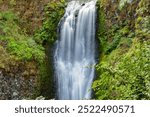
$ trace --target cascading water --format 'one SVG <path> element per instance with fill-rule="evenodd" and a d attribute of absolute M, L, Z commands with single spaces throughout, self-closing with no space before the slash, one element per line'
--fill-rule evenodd
<path fill-rule="evenodd" d="M 56 46 L 54 58 L 55 70 L 56 74 L 57 88 L 57 98 L 63 100 L 91 99 L 91 86 L 93 81 L 95 69 L 94 67 L 96 63 L 95 56 L 95 21 L 96 7 L 95 9 L 96 0 L 92 0 L 92 1 L 82 4 L 78 1 L 73 1 L 69 2 L 67 8 L 66 7 L 66 12 L 60 23 L 59 32 L 59 38 L 57 42 L 56 41 Z"/>

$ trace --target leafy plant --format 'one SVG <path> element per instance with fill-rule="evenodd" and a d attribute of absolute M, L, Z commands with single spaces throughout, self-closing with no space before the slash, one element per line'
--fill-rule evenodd
<path fill-rule="evenodd" d="M 12 55 L 15 55 L 18 59 L 26 61 L 31 60 L 35 60 L 39 62 L 43 61 L 45 55 L 44 52 L 44 48 L 40 45 L 35 42 L 32 37 L 28 37 L 28 35 L 20 29 L 19 24 L 19 19 L 14 13 L 10 11 L 5 11 L 7 12 L 0 12 L 0 41 L 1 43 L 5 43 L 6 45 L 3 44 L 3 46 L 6 46 L 6 50 Z"/>
<path fill-rule="evenodd" d="M 48 3 L 45 9 L 45 15 L 43 21 L 43 25 L 41 29 L 37 31 L 36 35 L 35 33 L 35 38 L 36 42 L 40 43 L 41 44 L 45 41 L 49 42 L 50 43 L 54 43 L 57 38 L 57 26 L 60 20 L 64 13 L 65 5 L 65 1 L 63 0 L 59 0 L 61 1 L 52 1 Z"/>
<path fill-rule="evenodd" d="M 150 54 L 150 49 L 148 46 L 148 42 L 141 43 L 135 39 L 132 45 L 132 46 L 126 54 L 120 55 L 119 54 L 117 58 L 115 55 L 110 58 L 108 63 L 106 61 L 101 63 L 97 65 L 97 71 L 99 74 L 99 78 L 95 81 L 93 85 L 93 89 L 95 90 L 97 99 L 150 99 L 150 94 L 148 86 L 150 85 L 150 75 L 149 71 L 150 69 L 148 57 Z M 120 51 L 122 50 L 117 50 Z"/>

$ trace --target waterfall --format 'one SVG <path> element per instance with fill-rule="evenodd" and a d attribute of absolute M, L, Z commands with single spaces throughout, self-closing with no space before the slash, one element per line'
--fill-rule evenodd
<path fill-rule="evenodd" d="M 57 86 L 57 98 L 63 100 L 71 100 L 86 99 L 90 99 L 92 91 L 91 92 L 91 87 L 94 77 L 95 73 L 95 69 L 94 67 L 96 63 L 95 56 L 95 21 L 96 7 L 95 9 L 96 0 L 94 0 L 84 3 L 84 4 L 78 1 L 73 1 L 69 2 L 64 16 L 60 22 L 59 27 L 59 39 L 57 40 L 54 55 L 54 61 L 56 78 Z"/>

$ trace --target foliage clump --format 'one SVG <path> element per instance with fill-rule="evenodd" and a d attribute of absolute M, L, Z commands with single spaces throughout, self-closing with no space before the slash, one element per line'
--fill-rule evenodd
<path fill-rule="evenodd" d="M 100 61 L 102 62 L 97 65 L 98 79 L 94 82 L 93 87 L 96 93 L 96 97 L 99 99 L 150 99 L 150 94 L 149 90 L 150 82 L 150 75 L 149 71 L 150 69 L 149 62 L 150 62 L 148 58 L 149 58 L 150 52 L 149 43 L 145 41 L 146 42 L 140 43 L 136 38 L 133 43 L 131 48 L 129 49 L 127 53 L 123 54 L 122 55 L 123 50 L 119 49 L 117 49 L 108 56 L 105 58 Z"/>
<path fill-rule="evenodd" d="M 150 99 L 150 72 L 149 74 L 150 68 L 149 60 L 150 50 L 149 46 L 150 42 L 149 15 L 149 11 L 146 9 L 149 7 L 149 3 L 143 0 L 137 1 L 125 0 L 121 0 L 114 2 L 107 0 L 102 0 L 97 3 L 100 9 L 99 10 L 98 15 L 100 15 L 99 20 L 98 38 L 100 41 L 100 46 L 101 51 L 100 55 L 100 61 L 96 67 L 97 75 L 96 79 L 93 84 L 93 88 L 95 93 L 95 98 L 98 99 Z"/>
<path fill-rule="evenodd" d="M 64 13 L 65 5 L 65 0 L 61 0 L 57 1 L 50 1 L 45 8 L 45 15 L 43 21 L 43 25 L 41 29 L 37 31 L 36 35 L 35 33 L 35 38 L 36 42 L 40 43 L 41 45 L 44 42 L 48 42 L 52 44 L 53 43 L 57 40 L 57 27 L 60 20 Z"/>
<path fill-rule="evenodd" d="M 16 56 L 16 59 L 24 61 L 34 60 L 38 62 L 42 62 L 44 58 L 44 48 L 40 45 L 35 42 L 33 38 L 28 36 L 24 30 L 20 28 L 19 23 L 19 19 L 13 12 L 9 11 L 4 11 L 6 12 L 0 12 L 0 42 L 4 49 L 5 48 L 10 55 L 12 55 Z"/>

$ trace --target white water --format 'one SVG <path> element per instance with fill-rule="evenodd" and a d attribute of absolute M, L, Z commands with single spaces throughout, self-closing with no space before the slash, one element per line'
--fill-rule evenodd
<path fill-rule="evenodd" d="M 96 63 L 95 58 L 95 19 L 96 9 L 95 7 L 96 1 L 93 0 L 82 5 L 77 1 L 73 1 L 69 2 L 67 8 L 66 7 L 66 12 L 60 25 L 60 32 L 59 36 L 60 36 L 59 40 L 56 42 L 56 46 L 54 58 L 56 75 L 57 87 L 57 95 L 58 99 L 64 100 L 81 99 L 90 99 L 91 97 L 91 86 L 93 81 L 95 68 L 94 67 Z"/>

